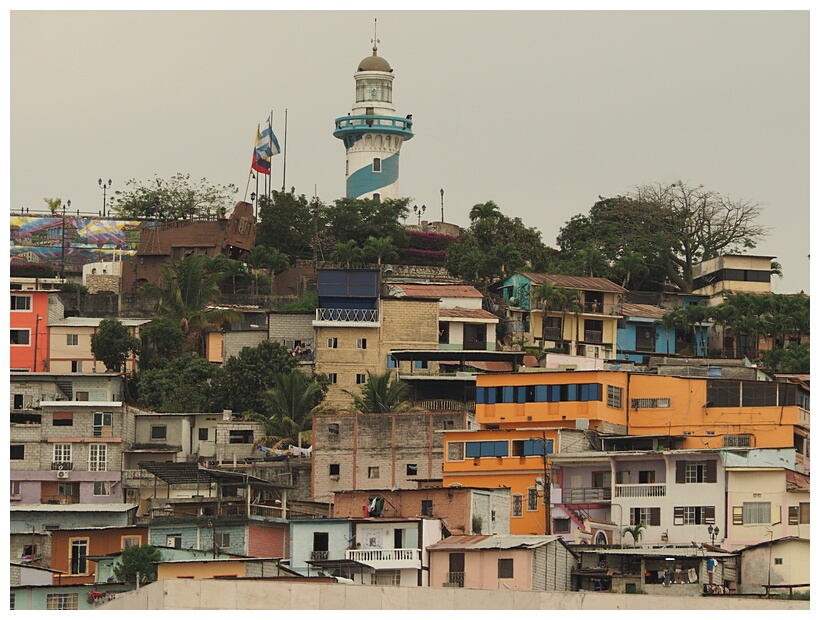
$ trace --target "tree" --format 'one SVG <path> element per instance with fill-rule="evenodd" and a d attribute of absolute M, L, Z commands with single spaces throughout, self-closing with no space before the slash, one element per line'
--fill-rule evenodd
<path fill-rule="evenodd" d="M 212 396 L 211 383 L 217 372 L 217 366 L 203 358 L 191 353 L 168 360 L 157 360 L 150 369 L 140 371 L 138 382 L 138 404 L 154 411 L 170 413 L 181 412 L 202 412 L 221 411 Z"/>
<path fill-rule="evenodd" d="M 501 278 L 505 278 L 515 272 L 519 267 L 523 266 L 524 262 L 518 249 L 512 244 L 499 241 L 491 247 L 488 256 L 488 260 L 494 273 L 500 274 Z"/>
<path fill-rule="evenodd" d="M 314 229 L 314 214 L 318 212 L 317 205 L 310 205 L 304 194 L 298 196 L 292 192 L 281 192 L 273 190 L 270 199 L 264 195 L 259 197 L 259 215 L 260 221 L 257 227 L 256 244 L 270 248 L 275 248 L 287 256 L 291 262 L 301 258 L 309 257 L 312 249 Z"/>
<path fill-rule="evenodd" d="M 337 243 L 334 247 L 331 257 L 333 261 L 340 263 L 344 263 L 349 270 L 352 265 L 360 263 L 363 258 L 363 252 L 355 240 L 351 239 L 344 243 Z"/>
<path fill-rule="evenodd" d="M 381 266 L 384 260 L 394 260 L 399 257 L 391 237 L 386 237 L 378 238 L 370 236 L 364 246 L 364 256 L 368 259 L 375 259 L 377 265 Z"/>
<path fill-rule="evenodd" d="M 140 349 L 140 343 L 119 320 L 112 318 L 106 318 L 101 321 L 97 330 L 91 337 L 91 349 L 94 356 L 105 364 L 107 371 L 118 372 L 122 371 L 129 356 L 138 354 Z"/>
<path fill-rule="evenodd" d="M 410 406 L 407 396 L 409 392 L 409 385 L 405 382 L 393 378 L 393 373 L 389 370 L 381 374 L 374 374 L 367 370 L 367 383 L 361 387 L 360 394 L 356 394 L 348 390 L 342 390 L 354 399 L 354 406 L 357 411 L 365 413 L 380 413 L 399 412 L 408 410 Z"/>
<path fill-rule="evenodd" d="M 624 528 L 623 533 L 624 535 L 628 533 L 632 536 L 633 542 L 633 547 L 637 547 L 638 542 L 642 539 L 643 535 L 643 531 L 645 528 L 644 524 L 639 522 L 634 525 Z"/>
<path fill-rule="evenodd" d="M 128 583 L 136 583 L 138 574 L 140 584 L 156 581 L 157 577 L 157 563 L 162 561 L 162 554 L 159 549 L 151 545 L 133 545 L 125 548 L 120 556 L 120 560 L 114 567 L 114 576 L 119 582 Z"/>
<path fill-rule="evenodd" d="M 140 369 L 147 369 L 153 364 L 155 359 L 167 359 L 178 356 L 184 348 L 185 342 L 185 335 L 177 323 L 167 318 L 160 317 L 153 320 L 140 330 Z"/>
<path fill-rule="evenodd" d="M 264 392 L 275 387 L 277 375 L 290 373 L 297 366 L 297 360 L 284 346 L 276 342 L 267 340 L 254 347 L 244 347 L 237 356 L 228 358 L 217 371 L 212 382 L 214 397 L 214 405 L 218 411 L 226 409 L 241 413 L 249 412 L 260 413 L 266 411 L 269 405 Z"/>
<path fill-rule="evenodd" d="M 284 449 L 290 444 L 299 445 L 299 434 L 312 428 L 312 413 L 325 397 L 322 387 L 302 372 L 296 371 L 277 375 L 273 378 L 273 387 L 264 393 L 267 407 L 264 414 L 257 414 L 252 417 L 263 422 L 266 428 L 266 436 L 261 442 L 272 448 Z"/>
<path fill-rule="evenodd" d="M 212 185 L 204 178 L 199 181 L 192 181 L 190 174 L 178 173 L 166 180 L 155 177 L 152 181 L 142 182 L 132 179 L 126 182 L 128 190 L 124 192 L 116 191 L 111 198 L 111 208 L 119 217 L 130 218 L 149 218 L 163 220 L 185 219 L 192 217 L 207 217 L 224 211 L 233 204 L 233 196 L 239 191 L 233 184 L 223 185 Z"/>
<path fill-rule="evenodd" d="M 43 198 L 44 202 L 46 203 L 49 210 L 52 215 L 56 215 L 62 203 L 61 198 Z"/>
<path fill-rule="evenodd" d="M 666 354 L 670 355 L 670 333 L 678 326 L 678 317 L 674 312 L 670 311 L 662 315 L 661 318 L 654 322 L 655 325 L 663 327 L 665 333 L 666 347 Z"/>
<path fill-rule="evenodd" d="M 469 216 L 470 221 L 474 222 L 478 220 L 493 219 L 497 219 L 502 215 L 498 206 L 494 201 L 488 201 L 485 203 L 480 203 L 473 206 L 470 211 Z"/>
<path fill-rule="evenodd" d="M 406 247 L 408 241 L 406 232 L 400 220 L 408 215 L 408 198 L 396 199 L 386 199 L 382 201 L 366 199 L 341 198 L 334 201 L 333 205 L 323 209 L 321 235 L 326 247 L 333 247 L 338 243 L 345 243 L 352 239 L 360 248 L 365 245 L 369 237 L 381 238 L 390 237 L 397 248 Z"/>
<path fill-rule="evenodd" d="M 649 275 L 650 271 L 646 263 L 646 259 L 638 252 L 630 250 L 624 254 L 617 260 L 613 266 L 613 274 L 621 278 L 621 286 L 625 288 L 631 288 L 634 290 L 639 290 L 645 278 Z"/>

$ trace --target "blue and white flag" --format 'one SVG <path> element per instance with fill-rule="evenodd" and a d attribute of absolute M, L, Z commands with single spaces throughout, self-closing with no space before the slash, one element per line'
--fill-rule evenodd
<path fill-rule="evenodd" d="M 262 158 L 268 159 L 280 153 L 280 147 L 277 139 L 272 130 L 271 123 L 271 117 L 269 116 L 259 135 L 255 149 L 258 155 Z"/>

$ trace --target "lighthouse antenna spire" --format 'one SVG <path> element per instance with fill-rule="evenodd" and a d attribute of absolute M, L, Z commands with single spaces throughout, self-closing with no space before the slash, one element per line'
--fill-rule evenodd
<path fill-rule="evenodd" d="M 374 57 L 376 55 L 378 43 L 380 43 L 380 41 L 377 37 L 377 18 L 374 18 L 374 38 L 370 40 L 373 44 L 373 53 Z"/>

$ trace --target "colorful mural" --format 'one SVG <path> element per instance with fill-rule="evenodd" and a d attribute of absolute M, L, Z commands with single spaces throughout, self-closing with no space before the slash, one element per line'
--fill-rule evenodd
<path fill-rule="evenodd" d="M 12 263 L 48 264 L 58 269 L 64 254 L 67 271 L 78 271 L 87 263 L 118 260 L 135 254 L 139 245 L 140 227 L 142 222 L 134 220 L 117 220 L 70 217 L 11 216 L 10 227 L 11 238 L 10 253 Z M 64 252 L 61 246 L 64 239 L 65 245 Z"/>

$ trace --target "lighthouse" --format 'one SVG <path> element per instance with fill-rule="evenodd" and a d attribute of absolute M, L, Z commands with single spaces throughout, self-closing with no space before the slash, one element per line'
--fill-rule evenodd
<path fill-rule="evenodd" d="M 342 140 L 346 150 L 346 196 L 351 198 L 380 200 L 398 198 L 399 157 L 402 144 L 413 137 L 412 126 L 412 115 L 401 117 L 397 116 L 392 96 L 394 75 L 389 63 L 378 55 L 378 39 L 374 39 L 372 53 L 360 62 L 354 75 L 355 83 L 355 102 L 350 113 L 346 116 L 336 119 L 334 136 Z"/>

